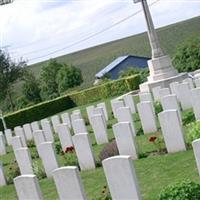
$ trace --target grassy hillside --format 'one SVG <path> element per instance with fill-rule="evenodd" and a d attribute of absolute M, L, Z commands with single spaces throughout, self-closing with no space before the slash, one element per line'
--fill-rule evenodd
<path fill-rule="evenodd" d="M 146 33 L 136 35 L 115 41 L 91 48 L 74 53 L 62 56 L 57 58 L 58 61 L 74 65 L 81 69 L 83 74 L 84 80 L 82 87 L 87 87 L 93 84 L 95 74 L 101 69 L 108 65 L 111 61 L 119 56 L 129 54 L 141 56 L 150 56 L 150 47 L 148 43 L 148 38 Z M 191 37 L 195 37 L 200 35 L 200 17 L 196 17 L 191 19 L 164 27 L 158 29 L 158 34 L 163 48 L 165 52 L 171 56 L 175 53 L 176 47 L 186 39 Z M 35 74 L 37 77 L 39 74 L 42 66 L 45 62 L 33 65 L 29 67 Z"/>

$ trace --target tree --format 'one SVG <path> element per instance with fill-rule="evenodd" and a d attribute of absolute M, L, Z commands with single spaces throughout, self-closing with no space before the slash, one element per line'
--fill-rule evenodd
<path fill-rule="evenodd" d="M 47 64 L 42 67 L 42 70 L 40 75 L 40 79 L 41 95 L 42 99 L 47 100 L 47 99 L 51 99 L 56 97 L 59 96 L 58 85 L 56 81 L 56 77 L 58 72 L 63 66 L 63 64 L 59 63 L 54 59 L 51 59 Z"/>
<path fill-rule="evenodd" d="M 179 72 L 187 72 L 196 70 L 200 68 L 200 37 L 198 38 L 189 39 L 178 47 L 176 52 L 173 58 L 173 62 L 174 66 L 178 69 Z"/>
<path fill-rule="evenodd" d="M 60 93 L 61 93 L 69 89 L 79 85 L 83 82 L 82 73 L 81 75 L 81 70 L 76 68 L 77 67 L 71 66 L 69 66 L 65 64 L 64 65 L 59 71 L 57 75 L 57 79 L 58 89 Z"/>
<path fill-rule="evenodd" d="M 12 97 L 13 90 L 13 85 L 16 81 L 20 79 L 23 74 L 23 71 L 26 64 L 24 61 L 20 61 L 17 63 L 11 60 L 10 56 L 6 53 L 4 51 L 0 50 L 0 98 L 3 100 L 8 99 L 8 101 L 13 111 L 15 106 Z"/>
<path fill-rule="evenodd" d="M 23 86 L 22 87 L 22 92 L 24 96 L 29 102 L 38 103 L 41 101 L 40 90 L 39 86 L 39 82 L 37 81 L 35 77 L 31 72 L 25 71 L 23 76 L 22 79 L 24 82 Z"/>

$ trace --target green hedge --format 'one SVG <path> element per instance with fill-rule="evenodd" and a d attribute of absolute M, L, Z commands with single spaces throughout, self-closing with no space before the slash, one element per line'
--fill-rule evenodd
<path fill-rule="evenodd" d="M 35 121 L 37 121 L 55 114 L 74 107 L 90 103 L 112 97 L 124 94 L 125 93 L 139 88 L 140 80 L 140 76 L 136 75 L 133 76 L 113 81 L 94 87 L 78 92 L 63 96 L 57 98 L 53 100 L 43 102 L 39 104 L 23 109 L 5 116 L 5 120 L 8 128 L 13 128 L 16 126 L 18 126 Z M 0 130 L 3 130 L 2 122 L 0 120 Z"/>

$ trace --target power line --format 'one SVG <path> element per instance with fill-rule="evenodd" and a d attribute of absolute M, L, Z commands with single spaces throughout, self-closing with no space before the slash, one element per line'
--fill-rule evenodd
<path fill-rule="evenodd" d="M 29 59 L 29 61 L 33 61 L 34 60 L 43 58 L 59 52 L 72 47 L 83 42 L 84 42 L 105 32 L 120 24 L 127 20 L 128 20 L 141 12 L 142 12 L 142 9 L 141 9 L 136 12 L 121 20 L 106 28 L 102 29 L 102 30 L 88 36 L 80 40 L 69 45 L 64 47 L 51 52 L 31 59 Z M 151 6 L 152 6 L 160 1 L 161 0 L 156 0 L 156 1 L 148 5 Z M 37 52 L 41 50 L 36 50 L 25 54 L 26 55 L 31 53 L 35 53 L 37 51 Z M 48 49 L 46 48 L 42 49 L 44 50 Z M 48 48 L 50 48 L 49 46 Z"/>

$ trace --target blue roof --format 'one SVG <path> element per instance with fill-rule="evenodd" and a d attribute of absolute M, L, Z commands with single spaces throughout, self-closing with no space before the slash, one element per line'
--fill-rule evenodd
<path fill-rule="evenodd" d="M 112 62 L 107 66 L 95 75 L 97 77 L 102 77 L 103 76 L 114 68 L 123 61 L 130 56 L 122 56 L 120 57 L 119 57 Z"/>
<path fill-rule="evenodd" d="M 112 62 L 103 69 L 96 74 L 95 76 L 96 78 L 100 78 L 104 76 L 105 74 L 109 72 L 118 65 L 129 57 L 133 57 L 142 59 L 149 60 L 149 58 L 136 56 L 130 55 L 125 55 L 127 56 L 123 56 L 119 57 Z"/>

